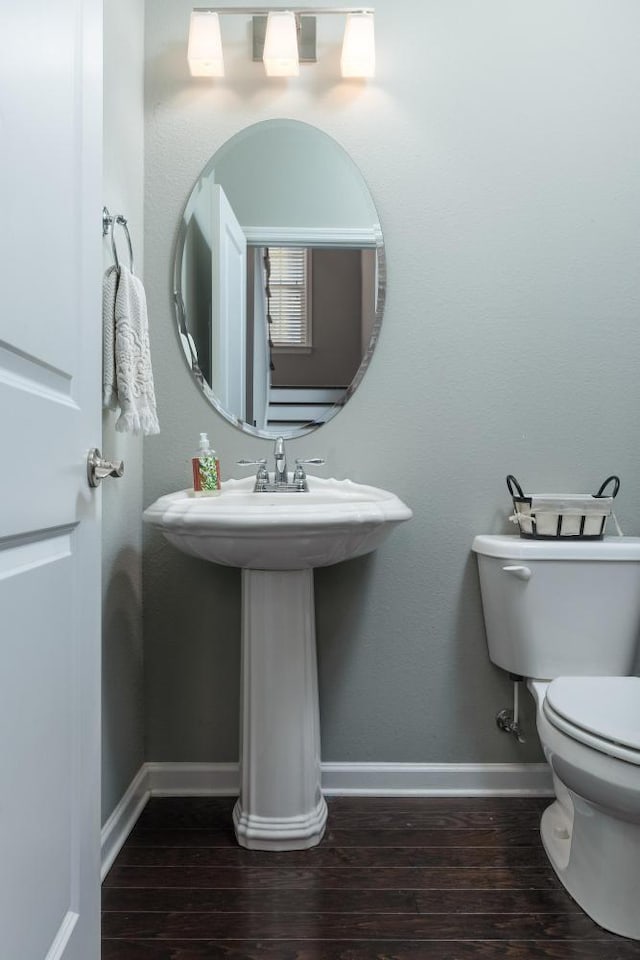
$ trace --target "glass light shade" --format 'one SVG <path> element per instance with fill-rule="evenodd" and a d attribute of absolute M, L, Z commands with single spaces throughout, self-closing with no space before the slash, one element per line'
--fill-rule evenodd
<path fill-rule="evenodd" d="M 219 77 L 224 75 L 224 64 L 219 19 L 218 14 L 200 11 L 193 11 L 191 15 L 188 48 L 188 59 L 191 75 L 200 77 L 209 76 Z"/>
<path fill-rule="evenodd" d="M 341 72 L 343 77 L 369 78 L 375 76 L 375 48 L 374 17 L 373 13 L 351 13 L 347 15 L 341 60 Z"/>
<path fill-rule="evenodd" d="M 283 77 L 299 75 L 299 65 L 296 18 L 293 12 L 282 12 L 269 12 L 267 22 L 263 58 L 266 75 Z"/>

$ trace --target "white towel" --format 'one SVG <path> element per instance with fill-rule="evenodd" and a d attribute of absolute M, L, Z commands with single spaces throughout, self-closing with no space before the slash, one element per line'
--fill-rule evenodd
<path fill-rule="evenodd" d="M 146 299 L 143 284 L 127 267 L 121 266 L 119 271 L 112 267 L 106 272 L 103 283 L 104 360 L 103 371 L 103 403 L 106 408 L 120 411 L 115 430 L 149 435 L 159 433 L 149 343 Z"/>
<path fill-rule="evenodd" d="M 103 406 L 107 409 L 117 409 L 117 394 L 115 364 L 115 302 L 117 286 L 117 270 L 115 266 L 108 269 L 105 274 L 103 280 L 102 312 L 103 320 Z"/>

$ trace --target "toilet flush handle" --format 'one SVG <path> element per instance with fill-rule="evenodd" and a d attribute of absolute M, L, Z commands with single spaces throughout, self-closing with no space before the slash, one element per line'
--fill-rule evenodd
<path fill-rule="evenodd" d="M 511 574 L 521 580 L 527 581 L 532 577 L 532 572 L 529 567 L 521 565 L 509 565 L 502 567 L 502 570 Z"/>

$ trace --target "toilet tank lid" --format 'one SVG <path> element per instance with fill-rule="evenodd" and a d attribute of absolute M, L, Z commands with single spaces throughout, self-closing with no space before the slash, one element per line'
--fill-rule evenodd
<path fill-rule="evenodd" d="M 515 535 L 479 535 L 474 538 L 472 550 L 481 555 L 509 560 L 603 560 L 640 561 L 640 537 L 606 537 L 601 540 L 586 541 L 572 540 L 528 540 Z"/>

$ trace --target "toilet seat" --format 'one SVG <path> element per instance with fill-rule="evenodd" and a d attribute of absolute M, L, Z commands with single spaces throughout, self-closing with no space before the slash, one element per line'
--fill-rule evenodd
<path fill-rule="evenodd" d="M 571 738 L 607 755 L 640 765 L 640 677 L 562 677 L 554 680 L 548 686 L 543 706 L 544 715 L 554 727 Z"/>

